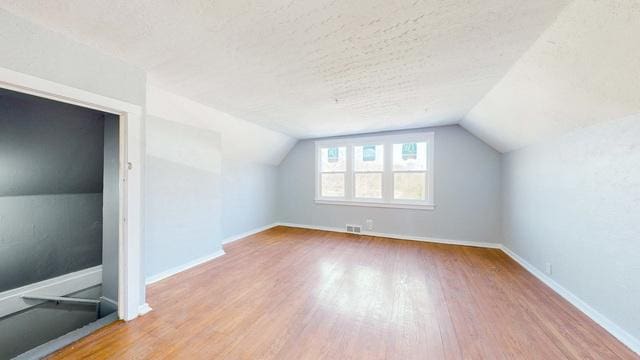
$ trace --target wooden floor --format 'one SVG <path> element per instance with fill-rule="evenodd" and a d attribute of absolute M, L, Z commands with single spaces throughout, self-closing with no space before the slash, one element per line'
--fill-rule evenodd
<path fill-rule="evenodd" d="M 115 323 L 54 354 L 53 359 L 93 358 L 134 359 L 495 359 L 638 359 L 630 350 L 532 276 L 499 250 L 404 241 L 319 231 L 278 227 L 226 246 L 227 255 L 148 287 L 148 300 L 154 311 L 129 323 Z"/>

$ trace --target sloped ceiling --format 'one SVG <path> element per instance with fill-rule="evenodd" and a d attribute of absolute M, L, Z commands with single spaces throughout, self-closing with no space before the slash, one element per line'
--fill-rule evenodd
<path fill-rule="evenodd" d="M 212 130 L 221 134 L 223 160 L 249 161 L 274 165 L 278 165 L 294 145 L 296 141 L 290 137 L 281 133 L 267 129 L 248 121 L 237 118 L 212 108 L 155 87 L 149 86 L 147 90 L 147 96 L 146 111 L 147 115 L 153 116 L 172 121 L 177 121 L 194 127 Z"/>
<path fill-rule="evenodd" d="M 304 138 L 457 123 L 493 87 L 552 22 L 568 0 L 448 0 L 436 1 L 352 0 L 278 0 L 264 1 L 230 0 L 213 1 L 203 0 L 164 1 L 148 0 L 0 0 L 0 5 L 8 11 L 145 68 L 156 87 L 181 95 L 229 114 L 299 138 Z M 491 118 L 482 105 L 471 113 L 470 119 Z M 480 132 L 485 131 L 469 119 L 468 125 Z"/>
<path fill-rule="evenodd" d="M 223 112 L 297 138 L 306 138 L 458 123 L 500 151 L 508 152 L 581 127 L 640 112 L 640 2 L 636 0 L 455 0 L 433 1 L 352 0 L 197 1 L 0 0 L 0 7 L 147 69 L 154 87 L 175 93 Z"/>
<path fill-rule="evenodd" d="M 524 147 L 581 127 L 640 113 L 640 0 L 577 0 L 565 8 L 553 25 L 549 27 L 508 73 L 472 110 L 460 124 L 499 150 L 505 152 Z"/>

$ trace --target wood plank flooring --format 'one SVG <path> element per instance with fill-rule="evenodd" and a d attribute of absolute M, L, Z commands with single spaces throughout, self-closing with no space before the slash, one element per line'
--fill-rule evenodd
<path fill-rule="evenodd" d="M 419 359 L 639 359 L 636 355 L 588 318 L 540 282 L 499 250 L 416 242 L 283 227 L 277 227 L 225 246 L 226 255 L 148 287 L 148 300 L 154 311 L 129 323 L 117 322 L 52 355 L 51 359 Z"/>

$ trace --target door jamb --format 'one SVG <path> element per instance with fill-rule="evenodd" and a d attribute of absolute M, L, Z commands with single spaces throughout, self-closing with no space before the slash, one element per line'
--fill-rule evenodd
<path fill-rule="evenodd" d="M 120 151 L 119 172 L 119 231 L 118 312 L 119 318 L 127 321 L 152 310 L 145 301 L 141 251 L 143 198 L 142 187 L 144 147 L 143 120 L 143 108 L 137 105 L 93 93 L 80 89 L 0 67 L 0 87 L 19 92 L 119 115 L 119 147 Z"/>

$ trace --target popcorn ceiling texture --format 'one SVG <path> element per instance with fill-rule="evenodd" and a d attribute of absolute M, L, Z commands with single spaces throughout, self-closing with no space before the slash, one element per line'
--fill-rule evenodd
<path fill-rule="evenodd" d="M 636 0 L 537 0 L 429 1 L 349 0 L 196 1 L 54 0 L 0 0 L 0 7 L 146 69 L 153 85 L 243 119 L 298 138 L 307 138 L 458 123 L 501 152 L 509 152 L 576 129 L 640 112 L 640 42 L 632 35 L 640 32 L 640 3 Z"/>
<path fill-rule="evenodd" d="M 544 33 L 498 84 L 469 114 L 462 125 L 502 152 L 507 152 L 598 123 L 640 113 L 640 17 L 640 0 L 578 0 L 569 5 L 559 16 L 557 21 Z"/>
<path fill-rule="evenodd" d="M 259 1 L 171 1 L 1 0 L 0 5 L 5 9 L 145 68 L 154 84 L 230 114 L 300 138 L 456 123 L 501 79 L 510 67 L 529 47 L 568 2 L 563 0 L 513 1 L 486 0 L 408 1 L 371 0 Z"/>

